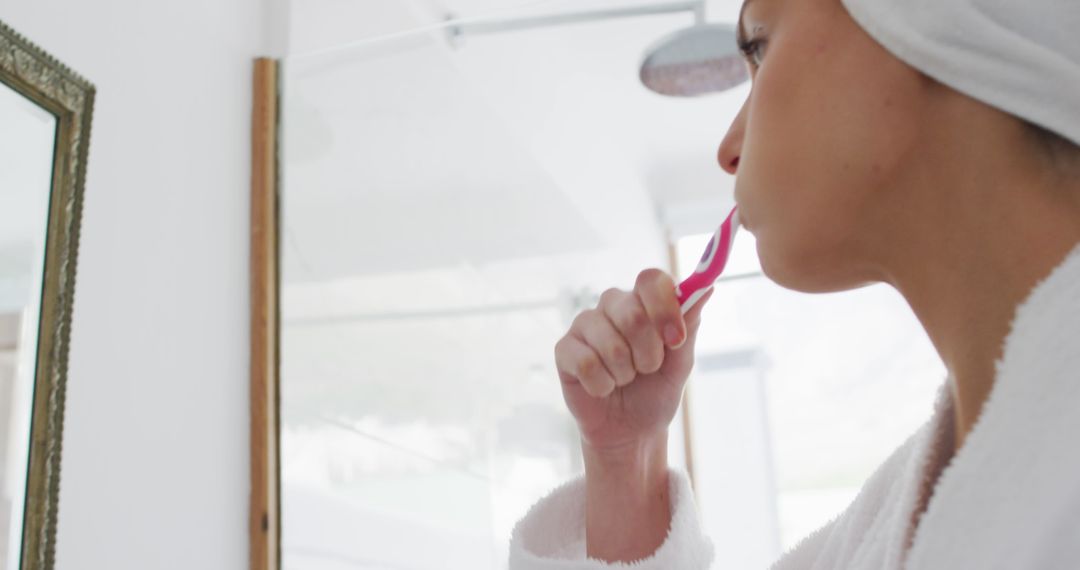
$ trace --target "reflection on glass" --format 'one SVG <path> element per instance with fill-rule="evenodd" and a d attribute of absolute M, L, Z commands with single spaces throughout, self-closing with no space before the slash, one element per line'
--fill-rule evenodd
<path fill-rule="evenodd" d="M 37 358 L 38 324 L 56 125 L 55 117 L 4 84 L 0 84 L 0 229 L 0 446 L 0 544 L 0 558 L 8 569 L 19 568 L 25 486 L 28 454 L 31 402 Z"/>
<path fill-rule="evenodd" d="M 284 291 L 285 306 L 315 306 L 314 296 L 325 296 L 322 310 L 335 318 L 284 317 L 282 343 L 282 478 L 285 568 L 495 568 L 506 557 L 502 545 L 507 529 L 536 495 L 571 474 L 576 458 L 575 431 L 556 396 L 549 363 L 537 361 L 548 351 L 534 349 L 552 345 L 557 318 L 538 309 L 510 315 L 488 314 L 481 308 L 474 313 L 369 319 L 337 308 L 363 301 L 382 280 L 381 296 L 393 296 L 391 280 L 367 279 L 303 285 L 294 283 Z M 446 292 L 445 285 L 460 277 L 451 273 L 413 276 L 417 285 L 431 288 L 429 296 Z M 483 292 L 474 296 L 489 305 L 498 300 Z"/>
<path fill-rule="evenodd" d="M 668 251 L 657 214 L 657 196 L 730 200 L 729 182 L 714 160 L 719 125 L 736 114 L 745 92 L 698 100 L 662 98 L 642 86 L 637 74 L 642 54 L 656 39 L 693 22 L 688 12 L 472 36 L 456 47 L 438 30 L 413 31 L 337 51 L 285 58 L 282 80 L 281 439 L 282 561 L 287 570 L 504 568 L 510 530 L 531 504 L 582 469 L 577 429 L 562 399 L 552 351 L 575 314 L 608 287 L 632 288 L 639 270 L 669 266 Z M 532 7 L 539 13 L 568 13 L 617 2 L 564 0 Z M 372 21 L 374 3 L 341 3 L 334 21 Z M 682 441 L 670 445 L 674 463 L 681 463 Z M 312 36 L 294 28 L 299 43 Z M 671 436 L 681 438 L 678 419 Z"/>

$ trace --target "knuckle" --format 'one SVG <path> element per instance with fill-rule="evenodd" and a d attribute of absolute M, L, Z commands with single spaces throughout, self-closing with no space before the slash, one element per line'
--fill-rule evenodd
<path fill-rule="evenodd" d="M 617 340 L 613 340 L 608 346 L 607 353 L 613 362 L 617 364 L 623 363 L 629 361 L 630 355 L 628 348 L 621 342 Z"/>
<path fill-rule="evenodd" d="M 646 373 L 653 373 L 660 369 L 663 363 L 663 346 L 656 341 L 650 344 L 650 349 L 646 351 L 641 361 L 641 372 Z"/>
<path fill-rule="evenodd" d="M 590 385 L 586 385 L 585 388 L 586 390 L 591 396 L 599 398 L 605 397 L 610 391 L 608 387 L 607 383 L 597 382 Z"/>
<path fill-rule="evenodd" d="M 659 285 L 664 285 L 673 284 L 673 280 L 669 274 L 661 269 L 655 267 L 646 269 L 640 272 L 638 276 L 637 285 L 647 287 L 656 287 Z"/>
<path fill-rule="evenodd" d="M 579 313 L 574 319 L 571 324 L 571 329 L 575 329 L 580 330 L 584 328 L 592 318 L 593 309 L 588 309 Z"/>
<path fill-rule="evenodd" d="M 638 286 L 646 286 L 650 285 L 657 280 L 659 274 L 663 273 L 659 268 L 647 268 L 638 273 L 636 284 Z"/>
<path fill-rule="evenodd" d="M 649 366 L 644 366 L 642 372 L 644 374 L 653 374 L 659 371 L 662 366 L 662 361 L 658 360 L 653 362 L 648 362 Z"/>
<path fill-rule="evenodd" d="M 582 356 L 579 361 L 577 366 L 580 379 L 594 379 L 598 374 L 601 364 L 598 358 L 595 354 L 590 353 Z"/>
<path fill-rule="evenodd" d="M 566 351 L 566 347 L 568 340 L 568 336 L 564 335 L 555 343 L 553 352 L 557 362 L 561 360 Z"/>
<path fill-rule="evenodd" d="M 622 295 L 622 290 L 613 287 L 607 289 L 600 294 L 599 303 L 602 306 L 608 306 L 616 302 Z"/>
<path fill-rule="evenodd" d="M 636 331 L 651 326 L 651 319 L 645 310 L 640 306 L 634 306 L 625 310 L 623 314 L 623 321 L 626 327 L 630 330 Z"/>

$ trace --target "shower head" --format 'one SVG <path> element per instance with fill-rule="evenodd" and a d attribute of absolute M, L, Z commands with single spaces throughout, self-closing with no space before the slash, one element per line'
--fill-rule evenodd
<path fill-rule="evenodd" d="M 647 88 L 659 94 L 673 96 L 695 96 L 727 90 L 746 81 L 749 76 L 744 62 L 736 46 L 734 25 L 717 23 L 707 24 L 699 22 L 691 27 L 675 31 L 659 40 L 646 50 L 640 69 L 640 79 Z"/>

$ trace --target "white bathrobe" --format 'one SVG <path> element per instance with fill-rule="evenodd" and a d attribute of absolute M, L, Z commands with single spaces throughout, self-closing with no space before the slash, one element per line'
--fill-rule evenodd
<path fill-rule="evenodd" d="M 772 566 L 777 570 L 860 569 L 872 570 L 927 569 L 1080 569 L 1080 244 L 1019 304 L 996 369 L 996 381 L 977 421 L 959 451 L 953 454 L 953 402 L 947 382 L 940 388 L 932 417 L 889 457 L 867 481 L 851 505 L 836 518 L 801 541 Z M 583 479 L 572 480 L 537 503 L 516 526 L 511 539 L 509 560 L 510 570 L 595 570 L 605 568 L 688 570 L 710 568 L 714 548 L 702 533 L 686 476 L 671 471 L 672 521 L 666 541 L 648 558 L 628 564 L 609 564 L 585 558 Z M 922 495 L 931 492 L 927 506 L 912 534 L 910 522 Z"/>

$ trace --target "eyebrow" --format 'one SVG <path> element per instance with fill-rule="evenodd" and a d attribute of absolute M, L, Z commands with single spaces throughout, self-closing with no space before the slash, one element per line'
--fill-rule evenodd
<path fill-rule="evenodd" d="M 746 36 L 744 32 L 744 27 L 743 20 L 745 11 L 748 5 L 755 0 L 745 0 L 740 9 L 736 32 L 736 41 L 740 46 L 746 43 Z"/>

